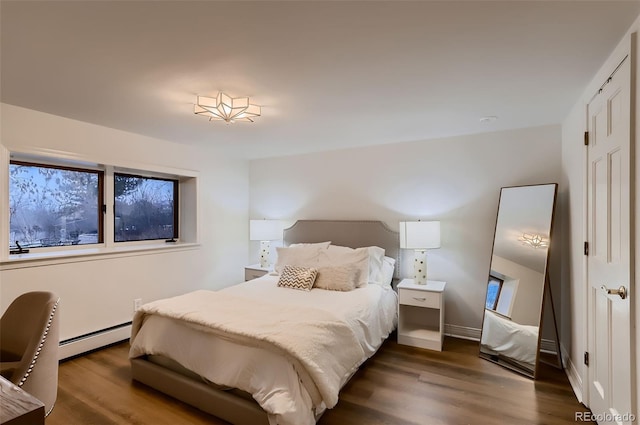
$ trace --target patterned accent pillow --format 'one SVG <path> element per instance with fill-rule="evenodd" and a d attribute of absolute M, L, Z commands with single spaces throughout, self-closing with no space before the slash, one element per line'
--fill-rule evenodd
<path fill-rule="evenodd" d="M 296 266 L 286 265 L 283 268 L 278 281 L 278 286 L 307 291 L 310 291 L 315 281 L 318 271 L 316 268 L 309 268 Z"/>
<path fill-rule="evenodd" d="M 351 265 L 343 265 L 345 266 L 325 267 L 318 268 L 318 274 L 315 282 L 314 287 L 321 289 L 340 291 L 350 291 L 356 289 L 360 271 L 355 267 Z"/>

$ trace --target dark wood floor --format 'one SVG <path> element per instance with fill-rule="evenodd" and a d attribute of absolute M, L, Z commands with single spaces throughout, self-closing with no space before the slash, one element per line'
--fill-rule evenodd
<path fill-rule="evenodd" d="M 442 353 L 398 345 L 393 335 L 381 348 L 376 355 L 365 364 L 341 392 L 339 404 L 320 419 L 319 425 L 402 425 L 475 424 L 490 425 L 575 424 L 575 413 L 588 410 L 575 399 L 564 372 L 542 364 L 538 381 L 532 381 L 477 357 L 478 343 L 447 337 Z M 222 425 L 226 423 L 131 380 L 128 359 L 128 343 L 123 343 L 60 364 L 59 391 L 56 406 L 46 421 L 47 425 L 73 425 L 142 424 L 146 425 L 207 424 Z"/>

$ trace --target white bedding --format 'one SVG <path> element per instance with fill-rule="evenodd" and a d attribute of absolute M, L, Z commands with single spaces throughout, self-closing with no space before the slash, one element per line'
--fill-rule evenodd
<path fill-rule="evenodd" d="M 237 388 L 249 392 L 267 413 L 272 424 L 293 425 L 315 424 L 314 413 L 336 404 L 338 391 L 360 364 L 375 352 L 397 323 L 397 303 L 395 294 L 389 286 L 370 285 L 347 292 L 313 289 L 309 292 L 277 287 L 277 276 L 267 276 L 221 290 L 231 298 L 243 297 L 248 305 L 253 300 L 267 301 L 285 310 L 294 305 L 293 312 L 321 310 L 345 323 L 359 346 L 346 354 L 343 346 L 337 346 L 314 361 L 335 370 L 326 373 L 339 373 L 333 385 L 318 381 L 317 370 L 310 373 L 306 364 L 263 345 L 213 336 L 200 325 L 157 315 L 144 316 L 144 310 L 155 310 L 153 302 L 135 316 L 130 358 L 148 354 L 159 354 L 172 359 L 216 384 Z M 325 365 L 331 353 L 342 356 L 343 368 Z M 290 325 L 283 333 L 294 335 L 297 330 Z M 251 317 L 257 322 L 269 322 L 267 317 Z"/>
<path fill-rule="evenodd" d="M 481 343 L 481 347 L 491 350 L 491 354 L 500 354 L 531 366 L 535 365 L 537 353 L 538 335 L 538 326 L 522 325 L 502 317 L 490 310 L 485 309 L 485 315 Z"/>

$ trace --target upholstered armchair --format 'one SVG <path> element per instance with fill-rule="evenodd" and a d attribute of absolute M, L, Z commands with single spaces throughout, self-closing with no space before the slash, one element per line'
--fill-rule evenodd
<path fill-rule="evenodd" d="M 0 319 L 0 374 L 44 403 L 46 415 L 50 413 L 53 408 L 57 395 L 58 377 L 58 355 L 59 335 L 57 310 L 59 299 L 55 294 L 48 292 L 30 292 L 21 295 L 12 302 Z"/>

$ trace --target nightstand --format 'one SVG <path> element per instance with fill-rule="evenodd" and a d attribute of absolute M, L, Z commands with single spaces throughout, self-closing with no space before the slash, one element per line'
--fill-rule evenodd
<path fill-rule="evenodd" d="M 246 281 L 258 278 L 263 276 L 271 271 L 271 269 L 269 268 L 264 268 L 262 267 L 258 264 L 253 264 L 255 265 L 250 265 L 245 267 L 245 281 Z"/>
<path fill-rule="evenodd" d="M 442 347 L 444 332 L 444 291 L 446 282 L 436 281 L 427 281 L 426 285 L 415 284 L 412 279 L 403 279 L 398 285 L 398 343 L 433 350 L 442 351 Z"/>

